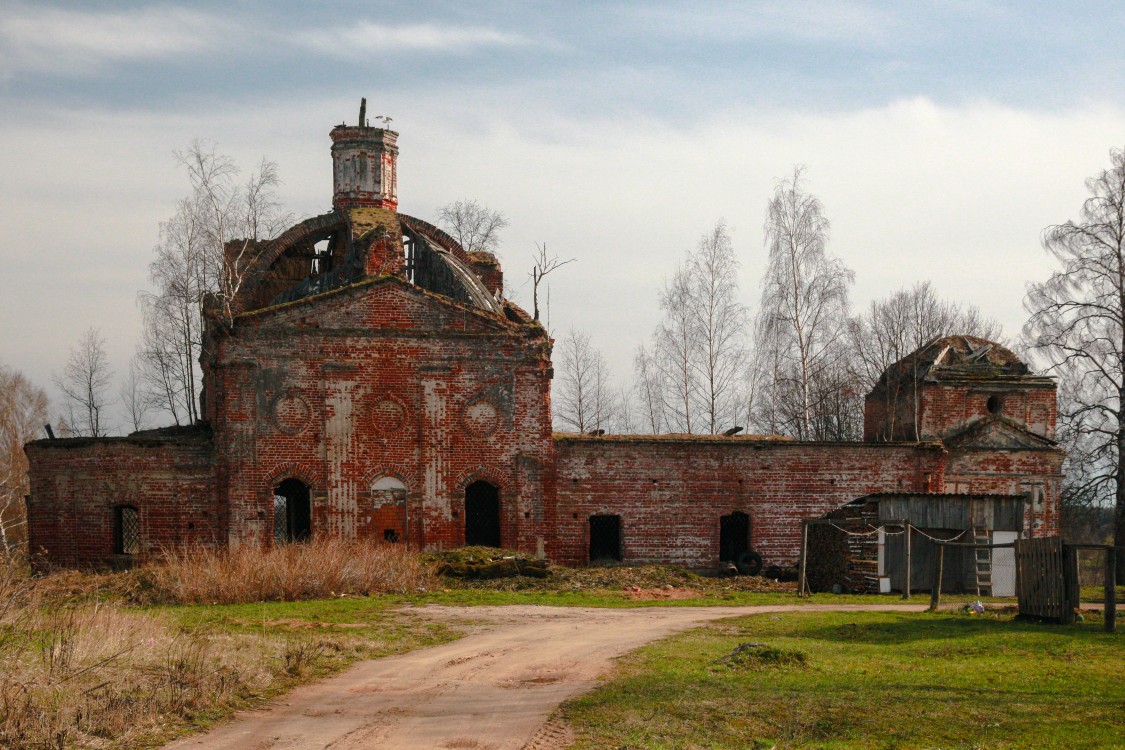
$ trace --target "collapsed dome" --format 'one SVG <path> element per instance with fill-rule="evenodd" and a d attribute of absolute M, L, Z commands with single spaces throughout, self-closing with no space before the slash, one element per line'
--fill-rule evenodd
<path fill-rule="evenodd" d="M 226 262 L 242 280 L 231 308 L 236 315 L 318 295 L 372 278 L 394 277 L 430 292 L 488 312 L 523 321 L 528 317 L 503 300 L 503 274 L 495 255 L 485 252 L 467 252 L 453 237 L 431 223 L 397 212 L 397 132 L 368 125 L 363 103 L 358 126 L 342 124 L 331 130 L 334 184 L 333 211 L 301 221 L 271 241 L 238 240 L 227 244 Z"/>

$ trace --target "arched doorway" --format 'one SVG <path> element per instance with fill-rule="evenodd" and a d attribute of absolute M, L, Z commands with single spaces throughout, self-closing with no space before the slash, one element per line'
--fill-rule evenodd
<path fill-rule="evenodd" d="M 500 501 L 498 488 L 485 481 L 475 481 L 465 489 L 465 544 L 469 546 L 501 547 Z"/>
<path fill-rule="evenodd" d="M 725 562 L 737 562 L 741 555 L 751 549 L 750 542 L 750 517 L 745 513 L 737 511 L 720 518 L 719 560 Z"/>
<path fill-rule="evenodd" d="M 308 540 L 312 533 L 311 503 L 309 486 L 299 480 L 290 477 L 278 484 L 274 489 L 274 539 L 276 543 L 284 543 Z"/>

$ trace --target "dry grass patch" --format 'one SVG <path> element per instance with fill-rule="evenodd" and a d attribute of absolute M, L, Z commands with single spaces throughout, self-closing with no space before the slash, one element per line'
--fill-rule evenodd
<path fill-rule="evenodd" d="M 137 572 L 138 597 L 165 603 L 205 603 L 228 604 L 265 601 L 296 601 L 345 595 L 367 596 L 379 593 L 423 593 L 434 588 L 433 566 L 401 545 L 319 538 L 308 543 L 283 545 L 267 549 L 245 546 L 232 551 L 193 549 L 171 553 L 160 563 Z"/>
<path fill-rule="evenodd" d="M 72 603 L 50 596 L 51 587 L 42 587 L 13 566 L 0 562 L 0 748 L 39 749 L 132 747 L 172 735 L 189 722 L 223 713 L 272 687 L 281 666 L 287 666 L 293 644 L 284 637 L 252 637 L 244 635 L 185 633 L 167 615 L 129 610 L 114 603 Z"/>
<path fill-rule="evenodd" d="M 171 556 L 152 566 L 116 573 L 61 572 L 35 580 L 25 568 L 0 558 L 0 748 L 15 750 L 99 749 L 153 747 L 176 735 L 278 693 L 310 677 L 332 672 L 360 658 L 373 658 L 452 639 L 453 631 L 386 610 L 388 599 L 363 596 L 374 593 L 418 593 L 431 585 L 430 566 L 399 546 L 321 540 L 269 550 L 245 549 L 230 553 L 194 550 Z M 176 604 L 158 609 L 133 607 L 129 604 Z"/>

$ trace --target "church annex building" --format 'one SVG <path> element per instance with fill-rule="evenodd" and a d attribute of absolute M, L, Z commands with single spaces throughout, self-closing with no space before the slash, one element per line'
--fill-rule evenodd
<path fill-rule="evenodd" d="M 229 306 L 212 305 L 206 319 L 201 424 L 145 431 L 123 437 L 48 439 L 30 442 L 29 542 L 47 563 L 66 566 L 130 563 L 174 546 L 270 545 L 324 534 L 438 550 L 468 544 L 503 546 L 577 566 L 594 559 L 669 563 L 709 570 L 753 547 L 769 566 L 790 564 L 799 556 L 801 519 L 818 517 L 858 498 L 880 493 L 1016 496 L 1023 505 L 1022 536 L 1057 534 L 1061 451 L 1055 443 L 1055 381 L 1034 374 L 1006 348 L 972 337 L 953 336 L 933 342 L 888 370 L 866 401 L 864 442 L 828 443 L 755 436 L 553 434 L 550 402 L 552 341 L 542 326 L 503 296 L 503 275 L 494 255 L 468 252 L 431 223 L 397 212 L 397 133 L 383 128 L 339 125 L 331 131 L 334 178 L 333 211 L 303 221 L 259 248 Z"/>

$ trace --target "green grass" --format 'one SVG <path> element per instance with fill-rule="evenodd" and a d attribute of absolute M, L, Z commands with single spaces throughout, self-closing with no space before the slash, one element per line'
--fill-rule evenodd
<path fill-rule="evenodd" d="M 620 661 L 619 674 L 597 690 L 566 703 L 560 713 L 580 737 L 576 748 L 916 748 L 1125 748 L 1125 635 L 1102 633 L 1100 615 L 1088 615 L 1084 624 L 1072 627 L 1027 623 L 992 615 L 800 612 L 729 619 L 643 648 Z M 735 652 L 745 642 L 761 645 Z"/>
<path fill-rule="evenodd" d="M 178 605 L 146 608 L 167 615 L 185 634 L 206 636 L 231 635 L 285 639 L 290 642 L 326 643 L 331 645 L 313 664 L 315 674 L 331 673 L 359 659 L 371 659 L 447 642 L 460 637 L 459 629 L 399 610 L 408 604 L 402 597 L 384 595 L 290 602 L 269 602 L 223 605 Z"/>
<path fill-rule="evenodd" d="M 683 599 L 632 599 L 628 592 L 610 589 L 556 590 L 527 590 L 505 591 L 480 588 L 457 587 L 423 594 L 395 596 L 396 602 L 420 605 L 437 604 L 450 606 L 529 605 L 620 608 L 664 606 L 676 607 L 829 604 L 917 604 L 929 606 L 930 594 L 916 594 L 908 600 L 903 600 L 900 594 L 882 595 L 860 595 L 821 593 L 802 598 L 791 592 L 758 592 L 738 591 L 723 593 L 700 592 L 700 596 Z M 972 595 L 943 595 L 941 599 L 942 606 L 968 603 L 979 598 L 985 602 L 1015 604 L 1015 599 L 997 599 Z"/>

